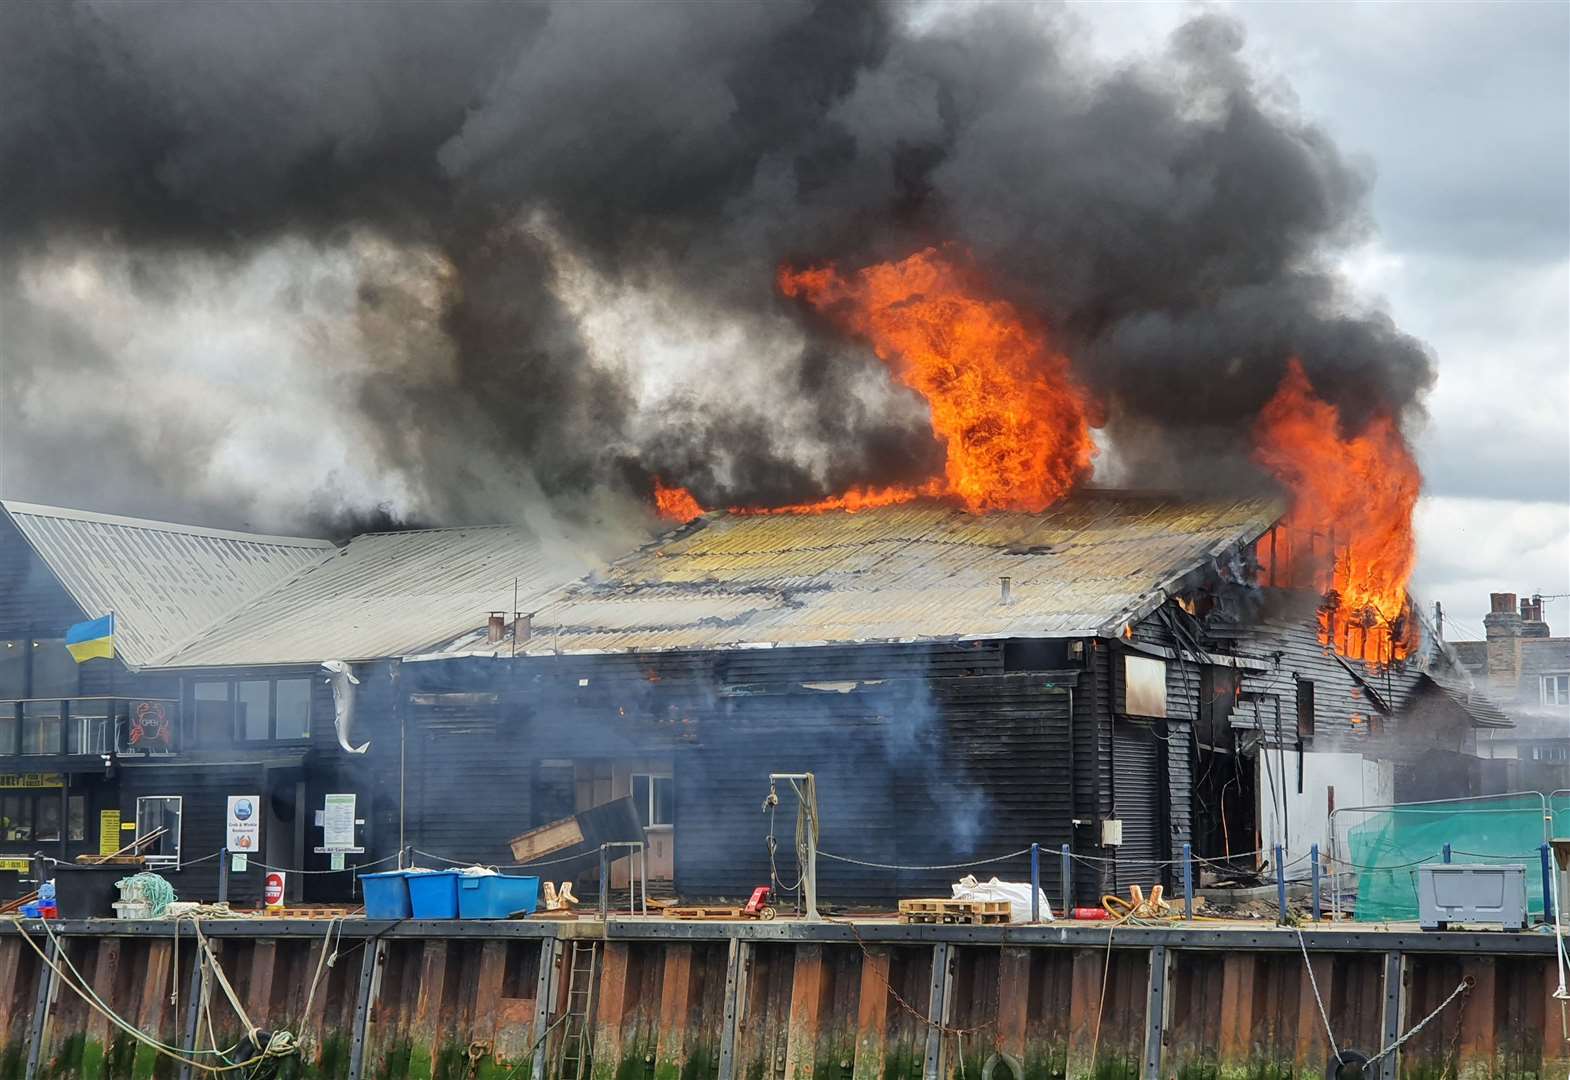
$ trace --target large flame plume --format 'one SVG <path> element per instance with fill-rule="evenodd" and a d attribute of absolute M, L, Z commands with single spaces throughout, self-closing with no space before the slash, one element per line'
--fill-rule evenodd
<path fill-rule="evenodd" d="M 875 264 L 846 276 L 831 265 L 798 270 L 782 266 L 777 277 L 784 295 L 802 299 L 848 331 L 867 340 L 898 380 L 923 396 L 929 405 L 934 436 L 946 445 L 945 475 L 917 485 L 854 489 L 821 501 L 778 507 L 737 509 L 749 513 L 802 513 L 861 509 L 907 502 L 923 496 L 952 496 L 974 513 L 1005 509 L 1039 512 L 1063 497 L 1089 474 L 1095 446 L 1090 436 L 1090 400 L 1069 370 L 1068 359 L 1047 345 L 1044 335 L 1005 301 L 984 296 L 948 258 L 930 248 L 899 261 Z M 659 501 L 660 513 L 677 520 L 692 507 L 666 498 Z"/>
<path fill-rule="evenodd" d="M 1415 644 L 1416 629 L 1406 588 L 1415 563 L 1413 514 L 1420 492 L 1421 472 L 1393 417 L 1377 415 L 1356 435 L 1342 435 L 1338 408 L 1316 396 L 1299 362 L 1293 359 L 1276 393 L 1260 414 L 1255 429 L 1256 458 L 1288 488 L 1291 500 L 1287 517 L 1258 544 L 1266 583 L 1287 587 L 1313 587 L 1325 597 L 1319 613 L 1321 642 L 1347 655 L 1381 665 L 1404 658 Z"/>

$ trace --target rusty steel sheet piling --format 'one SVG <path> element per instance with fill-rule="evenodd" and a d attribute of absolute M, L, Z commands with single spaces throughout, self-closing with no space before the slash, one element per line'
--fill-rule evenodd
<path fill-rule="evenodd" d="M 902 926 L 887 922 L 677 924 L 660 920 L 560 923 L 342 923 L 330 966 L 321 961 L 327 922 L 227 920 L 204 925 L 237 997 L 258 1028 L 293 1032 L 300 1049 L 277 1064 L 278 1077 L 322 1080 L 551 1080 L 559 1075 L 573 941 L 595 947 L 597 959 L 583 1075 L 598 1080 L 1220 1080 L 1324 1077 L 1331 1052 L 1314 985 L 1340 1048 L 1371 1055 L 1450 1001 L 1377 1070 L 1387 1080 L 1546 1078 L 1570 1069 L 1551 938 L 1545 935 L 1344 930 L 1305 931 L 1313 978 L 1292 929 Z M 215 988 L 209 1024 L 197 1023 L 198 947 L 189 927 L 165 923 L 62 922 L 52 940 L 33 922 L 0 924 L 0 1080 L 147 1080 L 216 1074 L 165 1055 L 133 1036 L 65 983 L 78 979 L 126 1024 L 202 1064 L 243 1038 L 243 1026 Z M 60 975 L 33 948 L 56 958 Z"/>

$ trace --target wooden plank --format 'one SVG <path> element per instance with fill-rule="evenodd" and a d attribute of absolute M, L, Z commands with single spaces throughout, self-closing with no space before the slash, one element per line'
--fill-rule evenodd
<path fill-rule="evenodd" d="M 796 947 L 791 987 L 784 1073 L 786 1080 L 812 1080 L 815 1068 L 816 1048 L 827 981 L 823 961 L 823 945 L 805 944 Z"/>
<path fill-rule="evenodd" d="M 605 941 L 602 945 L 602 956 L 596 1005 L 594 1036 L 593 1075 L 597 1080 L 606 1080 L 614 1076 L 624 1050 L 625 1021 L 629 1005 L 634 1003 L 629 993 L 630 946 L 624 941 Z"/>
<path fill-rule="evenodd" d="M 1308 1071 L 1322 1069 L 1332 1056 L 1324 1020 L 1320 1013 L 1309 974 L 1309 969 L 1306 965 L 1301 968 L 1295 1038 L 1294 1062 L 1297 1069 Z M 1313 957 L 1313 977 L 1317 982 L 1327 1014 L 1334 1010 L 1330 997 L 1333 986 L 1331 957 L 1323 955 Z"/>
<path fill-rule="evenodd" d="M 1221 1023 L 1218 1050 L 1223 1061 L 1243 1063 L 1250 1060 L 1253 1055 L 1256 958 L 1257 954 L 1235 953 L 1224 957 L 1222 973 L 1223 981 L 1220 1007 Z"/>
<path fill-rule="evenodd" d="M 1030 995 L 1030 951 L 1024 948 L 1004 947 L 999 954 L 998 985 L 997 1047 L 1000 1053 L 1008 1055 L 1020 1062 L 1025 1061 Z"/>
<path fill-rule="evenodd" d="M 1462 1080 L 1495 1076 L 1499 1033 L 1495 1012 L 1497 1004 L 1496 995 L 1498 990 L 1497 963 L 1494 957 L 1470 956 L 1463 959 L 1462 972 L 1475 978 L 1475 985 L 1462 1000 L 1461 1034 L 1458 1049 L 1457 1071 Z"/>
<path fill-rule="evenodd" d="M 20 984 L 22 949 L 26 947 L 18 935 L 0 939 L 0 1046 L 8 1045 L 17 1037 L 15 1021 L 22 1008 L 23 996 L 31 992 L 33 986 Z"/>
<path fill-rule="evenodd" d="M 253 1022 L 265 1029 L 269 1028 L 269 1017 L 274 988 L 274 975 L 277 958 L 277 941 L 264 939 L 254 943 L 251 959 L 247 992 L 245 996 L 247 1009 Z"/>
<path fill-rule="evenodd" d="M 1104 949 L 1075 949 L 1074 954 L 1071 981 L 1067 1055 L 1067 1072 L 1070 1077 L 1094 1073 L 1093 1051 L 1102 1004 L 1103 965 L 1108 952 Z"/>
<path fill-rule="evenodd" d="M 694 946 L 689 943 L 666 943 L 664 947 L 664 961 L 662 975 L 659 1020 L 656 1038 L 656 1076 L 678 1075 L 685 1063 L 688 1038 L 691 1031 L 690 1016 L 694 986 L 693 972 Z"/>
<path fill-rule="evenodd" d="M 413 1004 L 413 1014 L 410 1021 L 410 1035 L 413 1053 L 429 1053 L 429 1063 L 434 1063 L 441 1049 L 440 1043 L 443 1026 L 443 1005 L 446 989 L 446 977 L 449 943 L 444 940 L 426 940 L 422 947 L 419 980 Z"/>
<path fill-rule="evenodd" d="M 1542 981 L 1544 985 L 1544 1018 L 1541 1055 L 1542 1063 L 1540 1076 L 1554 1076 L 1570 1073 L 1570 1003 L 1556 996 L 1558 985 L 1557 965 L 1553 962 L 1544 964 Z"/>
<path fill-rule="evenodd" d="M 888 1019 L 891 1000 L 889 989 L 891 954 L 890 947 L 875 945 L 866 948 L 862 958 L 858 999 L 857 1035 L 852 1080 L 881 1080 L 884 1075 L 888 1037 Z"/>

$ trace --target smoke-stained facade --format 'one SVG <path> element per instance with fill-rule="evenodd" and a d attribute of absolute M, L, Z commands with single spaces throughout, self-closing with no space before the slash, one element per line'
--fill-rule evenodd
<path fill-rule="evenodd" d="M 1241 61 L 1242 28 L 1222 15 L 1198 15 L 1158 55 L 1112 66 L 1090 57 L 1071 13 L 1020 6 L 944 8 L 798 2 L 718 7 L 492 4 L 13 5 L 0 14 L 0 308 L 7 494 L 260 528 L 336 528 L 366 512 L 436 523 L 514 519 L 545 504 L 603 528 L 624 521 L 658 474 L 714 505 L 801 502 L 861 485 L 921 482 L 942 463 L 921 399 L 895 385 L 863 344 L 777 292 L 779 266 L 832 263 L 852 269 L 938 246 L 1041 326 L 1097 400 L 1108 450 L 1099 467 L 1124 484 L 1194 489 L 1259 483 L 1248 433 L 1293 355 L 1354 431 L 1376 412 L 1414 423 L 1433 370 L 1424 349 L 1335 277 L 1333 255 L 1366 233 L 1367 172 L 1347 161 L 1270 77 Z"/>

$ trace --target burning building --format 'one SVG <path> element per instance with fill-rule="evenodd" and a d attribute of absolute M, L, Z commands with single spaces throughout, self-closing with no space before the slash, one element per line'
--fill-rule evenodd
<path fill-rule="evenodd" d="M 1325 642 L 1318 594 L 1270 585 L 1259 564 L 1282 525 L 1282 505 L 1271 500 L 1200 500 L 1084 488 L 1043 511 L 972 514 L 951 503 L 920 499 L 852 512 L 722 513 L 700 517 L 553 596 L 520 635 L 492 644 L 480 632 L 403 665 L 410 727 L 422 749 L 415 844 L 459 859 L 504 860 L 507 836 L 616 796 L 634 794 L 657 845 L 650 869 L 684 896 L 736 896 L 787 871 L 773 823 L 757 811 L 770 772 L 815 772 L 821 817 L 820 889 L 831 898 L 882 900 L 946 887 L 951 865 L 986 858 L 999 873 L 1021 875 L 1030 843 L 1080 856 L 1083 892 L 1163 880 L 1186 842 L 1204 857 L 1256 866 L 1277 842 L 1294 854 L 1323 839 L 1327 806 L 1377 803 L 1401 795 L 1400 764 L 1430 750 L 1466 760 L 1485 717 L 1445 692 L 1462 674 L 1433 661 L 1416 632 L 1401 659 L 1346 658 Z M 475 799 L 475 777 L 515 779 Z"/>

